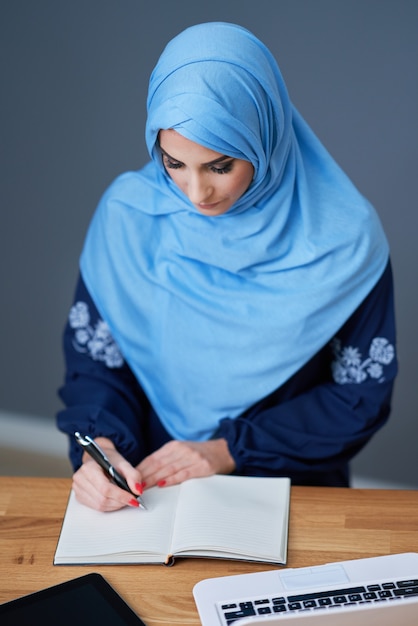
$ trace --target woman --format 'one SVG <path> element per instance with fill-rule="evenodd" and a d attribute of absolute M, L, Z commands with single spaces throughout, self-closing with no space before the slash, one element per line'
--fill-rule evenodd
<path fill-rule="evenodd" d="M 64 338 L 68 374 L 60 394 L 67 407 L 57 415 L 59 428 L 70 435 L 70 454 L 75 470 L 73 487 L 80 502 L 105 511 L 139 503 L 128 493 L 111 484 L 94 461 L 83 455 L 72 437 L 77 430 L 96 438 L 136 494 L 153 485 L 168 486 L 192 477 L 221 473 L 290 476 L 294 484 L 349 485 L 348 462 L 388 419 L 393 383 L 397 373 L 392 279 L 387 242 L 376 213 L 339 168 L 292 105 L 275 60 L 263 44 L 247 30 L 233 24 L 211 23 L 191 27 L 169 42 L 151 75 L 147 105 L 146 142 L 152 160 L 141 170 L 121 175 L 104 194 L 91 224 L 80 261 L 81 273 Z"/>

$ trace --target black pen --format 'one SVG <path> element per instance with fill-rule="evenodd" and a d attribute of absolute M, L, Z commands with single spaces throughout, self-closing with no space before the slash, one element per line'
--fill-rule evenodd
<path fill-rule="evenodd" d="M 75 438 L 77 442 L 100 466 L 117 486 L 132 494 L 138 502 L 141 508 L 146 509 L 143 499 L 137 494 L 136 494 L 130 489 L 126 480 L 112 465 L 104 452 L 96 442 L 92 438 L 87 435 L 82 435 L 77 431 L 75 434 Z"/>

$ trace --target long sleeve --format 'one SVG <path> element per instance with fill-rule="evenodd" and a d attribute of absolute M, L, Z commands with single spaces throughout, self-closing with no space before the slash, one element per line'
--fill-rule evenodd
<path fill-rule="evenodd" d="M 224 418 L 214 436 L 225 438 L 236 464 L 236 473 L 254 475 L 289 475 L 295 484 L 348 484 L 348 462 L 386 421 L 389 415 L 392 391 L 397 369 L 392 273 L 389 265 L 377 285 L 331 341 L 286 383 L 235 419 Z M 149 403 L 142 389 L 118 349 L 84 285 L 80 279 L 64 335 L 64 349 L 67 368 L 65 382 L 59 393 L 67 407 L 57 415 L 58 427 L 70 436 L 70 457 L 75 470 L 81 462 L 81 451 L 74 441 L 74 431 L 79 430 L 94 437 L 108 436 L 125 457 L 134 464 L 170 438 Z"/>
<path fill-rule="evenodd" d="M 125 457 L 133 463 L 137 463 L 145 452 L 144 446 L 147 429 L 146 423 L 149 407 L 146 397 L 125 361 L 112 337 L 106 324 L 101 318 L 81 278 L 77 286 L 74 302 L 64 331 L 63 344 L 66 367 L 65 383 L 58 392 L 66 407 L 57 414 L 58 428 L 70 436 L 70 458 L 75 470 L 81 463 L 82 451 L 73 439 L 76 430 L 94 437 L 102 436 L 110 438 Z"/>
<path fill-rule="evenodd" d="M 236 419 L 223 419 L 215 436 L 225 438 L 237 466 L 237 474 L 288 475 L 299 484 L 348 484 L 348 462 L 386 421 L 389 415 L 392 391 L 397 369 L 392 273 L 389 263 L 379 282 L 330 343 L 281 388 Z"/>

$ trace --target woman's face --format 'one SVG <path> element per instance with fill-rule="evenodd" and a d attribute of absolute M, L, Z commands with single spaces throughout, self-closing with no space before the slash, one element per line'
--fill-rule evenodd
<path fill-rule="evenodd" d="M 159 143 L 162 155 L 163 164 L 168 174 L 201 214 L 208 216 L 218 216 L 226 213 L 229 209 L 244 193 L 251 183 L 255 169 L 250 162 L 224 155 L 204 147 L 184 137 L 175 131 L 171 130 L 161 130 L 159 134 Z"/>

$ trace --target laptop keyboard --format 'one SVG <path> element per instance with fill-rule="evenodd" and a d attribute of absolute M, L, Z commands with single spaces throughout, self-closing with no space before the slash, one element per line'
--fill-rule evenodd
<path fill-rule="evenodd" d="M 229 626 L 239 619 L 246 617 L 269 615 L 286 615 L 297 612 L 304 612 L 322 609 L 336 609 L 346 606 L 351 605 L 398 600 L 407 597 L 418 595 L 418 579 L 391 581 L 353 587 L 284 596 L 261 597 L 241 600 L 219 604 L 217 607 L 222 619 L 222 624 Z"/>

